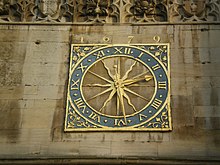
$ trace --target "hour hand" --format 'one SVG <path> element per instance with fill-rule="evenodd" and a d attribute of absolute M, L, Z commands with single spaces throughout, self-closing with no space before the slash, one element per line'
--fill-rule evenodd
<path fill-rule="evenodd" d="M 87 84 L 83 85 L 83 87 L 109 87 L 113 85 L 110 84 Z"/>
<path fill-rule="evenodd" d="M 123 84 L 125 85 L 129 85 L 137 82 L 145 80 L 146 81 L 148 81 L 152 79 L 154 77 L 150 75 L 145 75 L 144 77 L 140 78 L 131 79 L 125 80 Z"/>

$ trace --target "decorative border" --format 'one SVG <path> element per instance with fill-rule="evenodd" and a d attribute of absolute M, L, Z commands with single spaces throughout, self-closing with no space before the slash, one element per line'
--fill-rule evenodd
<path fill-rule="evenodd" d="M 107 44 L 72 44 L 71 50 L 70 67 L 69 77 L 68 94 L 67 100 L 66 111 L 65 126 L 64 131 L 168 131 L 172 130 L 171 120 L 170 99 L 170 68 L 169 53 L 170 55 L 169 48 L 169 44 L 165 43 L 156 43 L 152 44 L 126 44 L 126 46 L 134 46 L 139 47 L 142 49 L 147 49 L 150 53 L 155 55 L 157 59 L 163 63 L 163 66 L 167 72 L 168 82 L 168 88 L 169 88 L 167 97 L 166 102 L 160 109 L 162 110 L 158 113 L 147 122 L 146 122 L 135 128 L 130 127 L 124 128 L 100 128 L 84 119 L 83 117 L 76 113 L 74 109 L 74 105 L 70 104 L 69 92 L 69 88 L 72 71 L 75 65 L 80 61 L 90 52 L 94 50 L 99 49 L 103 47 L 108 46 Z M 113 46 L 119 46 L 119 44 L 117 44 Z M 76 125 L 77 123 L 77 127 L 76 129 Z"/>
<path fill-rule="evenodd" d="M 110 0 L 106 1 L 102 0 L 92 0 L 88 1 L 80 0 L 13 0 L 10 1 L 6 0 L 0 0 L 0 23 L 41 23 L 45 24 L 68 23 L 90 24 L 121 23 L 143 24 L 162 23 L 192 23 L 215 22 L 220 22 L 220 0 L 201 0 L 197 1 L 189 0 L 160 0 L 156 1 L 148 0 Z"/>

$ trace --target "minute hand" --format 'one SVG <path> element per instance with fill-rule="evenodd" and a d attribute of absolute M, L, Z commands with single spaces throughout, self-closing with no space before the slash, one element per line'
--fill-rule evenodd
<path fill-rule="evenodd" d="M 133 79 L 129 79 L 124 81 L 123 85 L 129 85 L 143 80 L 148 81 L 152 79 L 153 77 L 154 76 L 147 75 L 141 78 Z"/>

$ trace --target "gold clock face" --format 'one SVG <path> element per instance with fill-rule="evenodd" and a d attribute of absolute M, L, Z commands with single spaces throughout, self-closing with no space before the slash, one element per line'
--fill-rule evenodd
<path fill-rule="evenodd" d="M 169 99 L 169 61 L 168 44 L 147 44 L 145 45 L 73 45 L 71 54 L 69 80 L 67 99 L 65 126 L 65 131 L 126 131 L 171 130 Z"/>
<path fill-rule="evenodd" d="M 126 56 L 114 56 L 99 60 L 90 67 L 85 74 L 82 84 L 82 94 L 88 105 L 98 113 L 111 116 L 118 117 L 126 117 L 140 111 L 141 110 L 148 105 L 155 92 L 155 82 L 154 77 L 150 70 L 142 62 Z"/>

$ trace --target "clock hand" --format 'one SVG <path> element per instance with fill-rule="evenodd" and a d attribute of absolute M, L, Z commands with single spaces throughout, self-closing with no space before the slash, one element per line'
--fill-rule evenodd
<path fill-rule="evenodd" d="M 128 104 L 132 107 L 135 112 L 137 111 L 134 105 L 132 104 L 130 99 L 128 95 L 123 91 L 124 96 L 127 100 Z"/>
<path fill-rule="evenodd" d="M 131 78 L 134 79 L 135 79 L 142 76 L 147 74 L 149 71 L 149 70 L 146 71 L 140 74 L 133 77 Z"/>
<path fill-rule="evenodd" d="M 107 104 L 112 98 L 115 94 L 116 92 L 116 88 L 111 88 L 112 91 L 111 92 L 108 98 L 104 103 L 102 107 L 101 107 L 99 111 L 101 112 L 102 111 L 104 107 L 106 107 Z"/>
<path fill-rule="evenodd" d="M 114 79 L 114 77 L 111 73 L 109 68 L 107 67 L 105 62 L 103 60 L 102 62 L 104 66 L 107 71 L 108 74 L 113 81 Z"/>
<path fill-rule="evenodd" d="M 106 93 L 114 89 L 111 87 L 107 89 L 100 93 L 99 93 L 96 95 L 92 97 L 87 100 L 88 101 L 93 99 Z"/>
<path fill-rule="evenodd" d="M 122 79 L 123 80 L 127 79 L 129 73 L 130 73 L 137 62 L 135 61 L 130 67 L 129 69 L 125 74 Z"/>
<path fill-rule="evenodd" d="M 115 65 L 113 66 L 115 70 L 114 81 L 118 81 L 120 79 L 120 75 L 118 71 L 118 67 L 119 66 Z"/>
<path fill-rule="evenodd" d="M 88 72 L 101 79 L 110 83 L 113 83 L 113 81 L 107 79 L 89 70 L 88 71 Z"/>
<path fill-rule="evenodd" d="M 128 92 L 141 98 L 144 100 L 148 101 L 149 103 L 149 100 L 142 96 L 131 90 L 125 87 L 124 86 L 124 90 Z"/>
<path fill-rule="evenodd" d="M 117 97 L 117 101 L 116 105 L 117 103 L 116 107 L 117 109 L 116 114 L 119 115 L 120 115 L 120 102 L 118 94 Z"/>
<path fill-rule="evenodd" d="M 120 86 L 118 89 L 117 87 L 117 94 L 119 98 L 120 104 L 121 102 L 122 111 L 124 118 L 125 123 L 127 126 L 127 123 L 125 109 L 123 98 L 123 94 L 124 92 Z"/>
<path fill-rule="evenodd" d="M 110 84 L 87 84 L 83 85 L 83 87 L 109 87 L 113 85 Z"/>
<path fill-rule="evenodd" d="M 122 58 L 118 57 L 117 62 L 117 74 L 120 76 L 118 78 L 122 77 L 121 76 L 121 59 Z"/>
<path fill-rule="evenodd" d="M 156 87 L 154 85 L 140 84 L 131 84 L 127 86 L 131 87 Z"/>
<path fill-rule="evenodd" d="M 130 79 L 124 81 L 123 84 L 124 85 L 129 85 L 143 80 L 148 81 L 152 79 L 153 77 L 154 76 L 146 75 L 142 78 Z"/>

